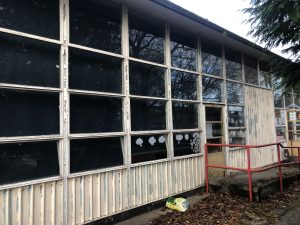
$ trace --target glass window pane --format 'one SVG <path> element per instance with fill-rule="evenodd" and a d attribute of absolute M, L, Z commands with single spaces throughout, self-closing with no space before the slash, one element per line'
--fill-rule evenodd
<path fill-rule="evenodd" d="M 174 154 L 175 156 L 179 156 L 193 154 L 200 153 L 200 134 L 195 132 L 191 133 L 177 133 L 173 135 L 174 150 Z"/>
<path fill-rule="evenodd" d="M 117 132 L 122 131 L 122 99 L 118 98 L 105 97 L 93 96 L 86 96 L 71 94 L 70 99 L 70 129 L 71 133 L 86 133 L 109 132 Z"/>
<path fill-rule="evenodd" d="M 111 167 L 116 166 L 123 165 L 123 156 L 121 144 L 121 137 L 106 137 L 108 138 L 86 139 L 70 140 L 70 172 L 72 173 Z"/>
<path fill-rule="evenodd" d="M 192 38 L 196 35 L 185 32 L 186 31 L 171 30 L 171 56 L 172 66 L 174 67 L 195 71 L 197 70 L 197 42 L 195 38 Z"/>
<path fill-rule="evenodd" d="M 165 69 L 156 66 L 145 64 L 130 61 L 129 68 L 130 91 L 130 94 L 137 95 L 146 96 L 165 97 Z"/>
<path fill-rule="evenodd" d="M 239 81 L 242 81 L 242 69 L 241 58 L 241 54 L 238 52 L 231 50 L 227 50 L 226 48 L 225 55 L 225 59 L 226 75 L 227 79 L 231 79 Z"/>
<path fill-rule="evenodd" d="M 281 141 L 286 140 L 285 127 L 276 127 L 276 139 L 277 141 Z"/>
<path fill-rule="evenodd" d="M 203 101 L 212 102 L 223 102 L 223 94 L 224 96 L 223 89 L 223 81 L 218 79 L 203 76 L 202 79 L 202 91 Z"/>
<path fill-rule="evenodd" d="M 172 98 L 179 99 L 197 100 L 197 87 L 198 75 L 184 72 L 175 70 L 171 70 L 171 82 L 172 94 Z"/>
<path fill-rule="evenodd" d="M 19 31 L 33 34 L 47 37 L 55 39 L 59 39 L 59 0 L 27 0 L 23 1 L 17 0 L 2 0 L 0 3 L 0 9 L 1 13 L 0 20 L 0 27 L 2 27 Z"/>
<path fill-rule="evenodd" d="M 121 53 L 121 7 L 111 4 L 107 1 L 96 1 L 88 0 L 83 4 L 81 0 L 71 0 L 70 3 L 70 41 L 73 43 L 89 47 L 117 53 Z"/>
<path fill-rule="evenodd" d="M 20 182 L 35 179 L 42 178 L 59 175 L 59 167 L 58 156 L 57 141 L 44 141 L 42 142 L 30 142 L 18 143 L 0 144 L 0 185 L 15 182 Z"/>
<path fill-rule="evenodd" d="M 129 42 L 130 56 L 133 57 L 145 60 L 163 64 L 164 62 L 164 31 L 165 27 L 163 22 L 154 21 L 149 18 L 143 17 L 139 15 L 133 14 L 129 14 Z"/>
<path fill-rule="evenodd" d="M 155 100 L 133 99 L 131 99 L 131 128 L 133 131 L 152 130 L 164 130 L 166 129 L 165 108 L 165 101 Z"/>
<path fill-rule="evenodd" d="M 120 59 L 91 52 L 70 48 L 70 52 L 69 81 L 69 85 L 71 89 L 77 89 L 105 92 L 122 93 L 122 73 L 121 69 L 122 65 L 122 60 Z"/>
<path fill-rule="evenodd" d="M 245 126 L 244 115 L 244 108 L 239 106 L 228 106 L 228 126 L 231 127 L 243 127 Z"/>
<path fill-rule="evenodd" d="M 0 136 L 21 136 L 42 135 L 59 134 L 59 95 L 56 93 L 50 93 L 26 91 L 8 90 L 4 89 L 0 89 Z"/>
<path fill-rule="evenodd" d="M 189 129 L 198 128 L 198 104 L 196 103 L 176 102 L 172 102 L 173 118 L 173 128 L 176 129 Z"/>
<path fill-rule="evenodd" d="M 285 111 L 283 110 L 275 110 L 275 122 L 276 126 L 286 125 L 285 124 Z"/>
<path fill-rule="evenodd" d="M 213 153 L 222 152 L 222 147 L 216 146 L 208 146 L 208 153 Z M 223 143 L 222 138 L 214 138 L 212 139 L 207 139 L 207 143 L 214 144 L 221 144 Z"/>
<path fill-rule="evenodd" d="M 300 95 L 294 95 L 295 107 L 296 109 L 300 109 Z"/>
<path fill-rule="evenodd" d="M 5 83 L 37 86 L 54 87 L 59 87 L 59 54 L 60 46 L 27 38 L 0 33 L 0 82 Z"/>
<path fill-rule="evenodd" d="M 243 85 L 238 83 L 231 82 L 227 82 L 227 103 L 232 104 L 243 104 L 244 102 Z"/>
<path fill-rule="evenodd" d="M 260 72 L 259 70 L 260 85 L 261 87 L 268 88 L 270 89 L 272 86 L 272 76 L 270 67 L 267 63 L 259 61 L 261 62 L 259 62 L 259 66 Z"/>
<path fill-rule="evenodd" d="M 293 109 L 294 108 L 293 99 L 293 95 L 291 94 L 285 94 L 285 108 Z"/>
<path fill-rule="evenodd" d="M 166 144 L 167 136 L 162 134 L 160 135 L 150 135 L 132 136 L 131 139 L 131 147 L 132 159 L 132 163 L 135 163 L 149 161 L 167 158 L 167 153 Z"/>
<path fill-rule="evenodd" d="M 229 130 L 229 144 L 239 144 L 244 145 L 245 143 L 245 130 Z"/>
<path fill-rule="evenodd" d="M 245 82 L 248 83 L 256 85 L 258 85 L 258 81 L 257 64 L 257 59 L 255 58 L 250 57 L 245 55 L 244 58 L 244 68 L 245 78 Z"/>
<path fill-rule="evenodd" d="M 220 45 L 206 41 L 202 41 L 201 44 L 201 48 L 202 68 L 202 73 L 212 75 L 218 76 L 222 76 L 222 49 Z"/>
<path fill-rule="evenodd" d="M 208 138 L 212 138 L 219 137 L 223 136 L 222 128 L 222 124 L 220 123 L 206 123 L 206 137 Z"/>
<path fill-rule="evenodd" d="M 207 107 L 205 108 L 206 114 L 206 121 L 222 121 L 222 108 L 218 107 Z"/>
<path fill-rule="evenodd" d="M 274 102 L 275 108 L 284 108 L 283 101 L 283 96 L 281 92 L 274 92 Z"/>

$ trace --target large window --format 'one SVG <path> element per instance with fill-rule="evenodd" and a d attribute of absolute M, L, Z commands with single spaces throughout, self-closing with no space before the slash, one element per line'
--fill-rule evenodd
<path fill-rule="evenodd" d="M 258 78 L 257 63 L 257 59 L 246 55 L 244 57 L 244 66 L 245 82 L 251 84 L 258 85 Z"/>
<path fill-rule="evenodd" d="M 260 86 L 268 89 L 272 88 L 272 76 L 270 67 L 267 62 L 260 61 L 259 64 L 259 78 Z"/>
<path fill-rule="evenodd" d="M 210 77 L 203 76 L 202 79 L 202 91 L 203 101 L 210 102 L 222 102 L 224 101 L 223 97 L 224 95 L 223 80 Z"/>
<path fill-rule="evenodd" d="M 206 41 L 201 41 L 201 47 L 202 67 L 202 73 L 205 74 L 213 75 L 218 76 L 222 76 L 222 49 L 220 45 Z"/>
<path fill-rule="evenodd" d="M 243 80 L 242 75 L 242 66 L 241 57 L 241 53 L 238 52 L 233 50 L 227 49 L 225 51 L 225 60 L 226 74 L 226 78 L 229 79 L 238 81 L 242 81 Z"/>

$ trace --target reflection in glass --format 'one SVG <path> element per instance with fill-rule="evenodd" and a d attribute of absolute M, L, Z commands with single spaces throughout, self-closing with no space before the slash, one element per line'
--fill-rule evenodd
<path fill-rule="evenodd" d="M 97 1 L 87 0 L 83 5 L 81 0 L 71 0 L 70 3 L 70 41 L 73 43 L 93 48 L 99 49 L 116 53 L 121 53 L 121 7 L 111 4 L 107 1 Z"/>
<path fill-rule="evenodd" d="M 293 109 L 294 107 L 293 99 L 293 95 L 291 94 L 285 94 L 285 108 Z"/>
<path fill-rule="evenodd" d="M 130 56 L 136 58 L 163 64 L 164 62 L 164 23 L 158 23 L 157 21 L 153 21 L 147 18 L 137 15 L 129 14 L 129 44 Z"/>
<path fill-rule="evenodd" d="M 295 107 L 296 109 L 300 109 L 300 95 L 294 95 Z"/>
<path fill-rule="evenodd" d="M 240 106 L 228 106 L 228 126 L 231 127 L 243 127 L 245 126 L 244 117 L 244 108 Z"/>
<path fill-rule="evenodd" d="M 270 67 L 267 63 L 259 61 L 259 70 L 260 86 L 266 88 L 270 89 L 272 86 L 272 76 Z"/>
<path fill-rule="evenodd" d="M 179 156 L 193 154 L 200 153 L 200 135 L 201 134 L 193 132 L 195 133 L 177 133 L 173 135 L 174 150 L 174 154 L 175 156 Z"/>
<path fill-rule="evenodd" d="M 285 127 L 276 127 L 276 141 L 279 141 L 277 142 L 281 141 L 286 140 Z"/>
<path fill-rule="evenodd" d="M 222 147 L 216 146 L 208 146 L 208 153 L 213 153 L 222 152 Z M 214 138 L 212 139 L 207 139 L 207 143 L 214 144 L 221 144 L 223 143 L 222 138 Z"/>
<path fill-rule="evenodd" d="M 117 132 L 122 131 L 122 99 L 118 98 L 105 97 L 93 96 L 87 96 L 81 95 L 71 94 L 70 99 L 70 133 L 87 133 L 110 132 Z"/>
<path fill-rule="evenodd" d="M 0 3 L 0 9 L 1 13 L 0 20 L 0 27 L 2 27 L 10 29 L 28 33 L 46 37 L 55 39 L 59 39 L 59 0 L 24 0 L 26 1 L 18 0 L 2 0 Z"/>
<path fill-rule="evenodd" d="M 0 185 L 14 182 L 18 182 L 35 179 L 42 178 L 59 175 L 59 168 L 57 142 L 55 141 L 44 141 L 42 142 L 28 142 L 18 143 L 0 144 Z"/>
<path fill-rule="evenodd" d="M 123 165 L 123 156 L 120 137 L 106 137 L 108 138 L 86 139 L 70 140 L 70 172 L 72 173 L 85 171 L 116 166 Z"/>
<path fill-rule="evenodd" d="M 132 159 L 132 163 L 136 163 L 141 162 L 156 160 L 160 159 L 167 158 L 167 151 L 166 144 L 167 136 L 162 134 L 160 135 L 155 134 L 153 135 L 148 135 L 132 136 L 131 139 L 131 147 Z"/>
<path fill-rule="evenodd" d="M 247 56 L 245 54 L 244 59 L 244 68 L 245 78 L 245 82 L 248 83 L 256 85 L 258 85 L 258 79 L 257 66 L 257 62 L 256 58 L 251 58 L 253 57 Z"/>
<path fill-rule="evenodd" d="M 163 68 L 147 64 L 139 63 L 138 62 L 130 61 L 129 66 L 130 93 L 130 94 L 134 95 L 149 96 L 161 97 L 165 97 L 165 69 Z"/>
<path fill-rule="evenodd" d="M 201 48 L 202 68 L 202 73 L 212 75 L 218 76 L 222 76 L 222 72 L 221 74 L 222 68 L 222 49 L 220 45 L 213 43 L 205 41 L 202 41 L 201 44 Z"/>
<path fill-rule="evenodd" d="M 212 102 L 222 102 L 223 100 L 223 81 L 218 79 L 203 76 L 202 79 L 202 88 L 203 94 L 202 92 L 203 100 L 203 101 Z"/>
<path fill-rule="evenodd" d="M 133 131 L 152 130 L 165 130 L 166 128 L 165 113 L 165 102 L 160 100 L 153 100 L 135 99 L 131 99 L 131 128 Z"/>
<path fill-rule="evenodd" d="M 220 107 L 207 107 L 205 108 L 206 116 L 206 121 L 222 121 L 222 108 Z"/>
<path fill-rule="evenodd" d="M 59 53 L 60 47 L 57 45 L 26 38 L 0 33 L 0 82 L 14 84 L 51 87 L 59 87 L 59 70 L 60 66 L 59 59 Z"/>
<path fill-rule="evenodd" d="M 285 111 L 283 110 L 275 110 L 275 122 L 276 126 L 286 125 L 285 124 Z"/>
<path fill-rule="evenodd" d="M 274 102 L 275 108 L 284 108 L 283 99 L 283 97 L 282 92 L 280 92 L 276 91 L 275 93 L 274 91 Z"/>
<path fill-rule="evenodd" d="M 241 58 L 241 54 L 238 52 L 231 50 L 226 49 L 225 54 L 225 59 L 226 75 L 227 79 L 237 80 L 238 81 L 242 81 L 242 69 Z"/>
<path fill-rule="evenodd" d="M 55 134 L 59 134 L 59 93 L 52 93 L 29 91 L 14 90 L 4 89 L 0 89 L 0 137 L 17 136 L 47 135 Z"/>
<path fill-rule="evenodd" d="M 238 83 L 231 82 L 227 82 L 227 103 L 232 104 L 243 104 L 244 102 L 243 85 Z"/>
<path fill-rule="evenodd" d="M 220 123 L 208 123 L 207 121 L 206 126 L 206 137 L 209 138 L 221 137 L 222 135 L 222 124 Z"/>
<path fill-rule="evenodd" d="M 196 103 L 176 102 L 172 102 L 173 118 L 173 128 L 176 129 L 189 129 L 198 128 L 198 104 Z"/>
<path fill-rule="evenodd" d="M 175 67 L 188 70 L 196 71 L 197 67 L 197 44 L 196 39 L 190 37 L 194 37 L 196 35 L 186 33 L 186 32 L 181 31 L 171 30 L 171 56 L 172 66 Z"/>
<path fill-rule="evenodd" d="M 171 71 L 172 98 L 179 99 L 197 100 L 197 85 L 198 75 L 180 71 L 174 70 Z"/>
<path fill-rule="evenodd" d="M 229 144 L 239 144 L 244 145 L 245 143 L 245 130 L 229 130 Z"/>
<path fill-rule="evenodd" d="M 95 91 L 106 92 L 121 93 L 122 89 L 122 71 L 121 73 L 122 60 L 120 59 L 95 53 L 87 51 L 70 48 L 70 56 L 69 63 L 70 61 L 69 72 L 69 87 L 72 89 L 88 90 Z"/>

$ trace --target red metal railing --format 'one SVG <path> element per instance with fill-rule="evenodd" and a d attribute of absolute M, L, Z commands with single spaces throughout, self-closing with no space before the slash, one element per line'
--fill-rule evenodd
<path fill-rule="evenodd" d="M 249 197 L 251 203 L 252 201 L 252 172 L 260 172 L 277 167 L 278 167 L 278 174 L 280 182 L 280 191 L 283 192 L 282 166 L 285 166 L 293 164 L 299 164 L 299 174 L 300 172 L 300 146 L 295 147 L 293 146 L 282 146 L 282 144 L 278 142 L 278 143 L 267 144 L 263 145 L 250 145 L 228 144 L 212 144 L 206 143 L 205 146 L 205 167 L 206 187 L 206 191 L 208 194 L 209 190 L 209 174 L 208 172 L 209 168 L 215 168 L 235 170 L 240 171 L 247 172 L 248 176 L 248 185 Z M 246 148 L 247 168 L 242 168 L 227 166 L 223 166 L 211 164 L 208 163 L 208 146 L 229 147 Z M 266 166 L 266 167 L 255 168 L 251 168 L 251 163 L 250 150 L 254 148 L 256 148 L 255 149 L 264 147 L 268 147 L 270 146 L 277 146 L 277 152 L 278 162 L 274 164 Z M 281 148 L 290 149 L 297 149 L 298 151 L 298 156 L 296 162 L 292 162 L 284 163 L 281 160 L 281 156 L 280 152 Z"/>

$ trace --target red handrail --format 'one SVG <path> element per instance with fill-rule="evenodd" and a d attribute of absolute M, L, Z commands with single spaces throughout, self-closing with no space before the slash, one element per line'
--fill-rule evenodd
<path fill-rule="evenodd" d="M 278 174 L 280 182 L 280 191 L 283 192 L 283 183 L 282 170 L 282 166 L 294 164 L 298 163 L 299 165 L 299 174 L 300 172 L 300 146 L 284 146 L 279 142 L 274 143 L 259 145 L 251 145 L 229 144 L 213 144 L 205 143 L 205 173 L 206 191 L 208 194 L 209 190 L 209 174 L 208 172 L 209 168 L 217 168 L 234 170 L 247 172 L 248 176 L 248 188 L 250 203 L 253 199 L 252 194 L 252 172 L 260 172 L 273 168 L 278 167 Z M 227 166 L 218 165 L 210 164 L 208 162 L 208 146 L 229 147 L 233 147 L 244 148 L 246 149 L 247 163 L 247 168 L 242 168 Z M 250 150 L 254 148 L 258 148 L 267 147 L 269 146 L 277 146 L 277 152 L 278 162 L 275 164 L 260 168 L 251 168 L 251 161 Z M 296 162 L 282 163 L 281 161 L 280 148 L 288 148 L 292 149 L 296 148 L 298 151 L 298 159 Z"/>

